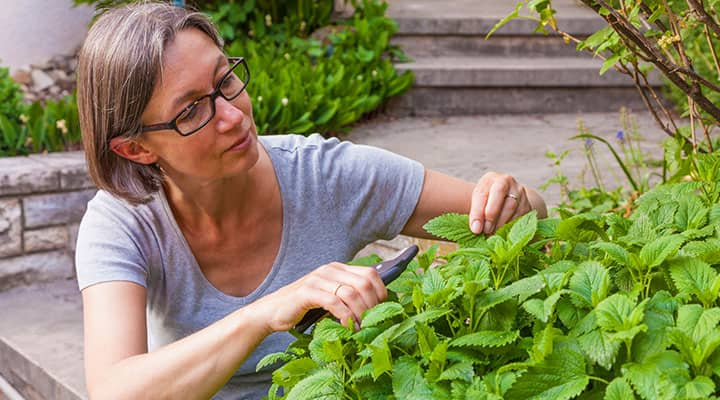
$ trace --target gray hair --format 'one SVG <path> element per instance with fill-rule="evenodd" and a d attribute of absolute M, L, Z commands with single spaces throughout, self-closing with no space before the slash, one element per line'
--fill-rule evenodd
<path fill-rule="evenodd" d="M 110 147 L 110 139 L 117 137 L 136 138 L 141 132 L 140 117 L 149 102 L 157 81 L 161 75 L 164 49 L 175 37 L 179 31 L 190 28 L 198 29 L 208 35 L 221 50 L 223 44 L 216 28 L 207 16 L 165 3 L 153 2 L 143 2 L 112 9 L 100 16 L 89 31 L 79 55 L 77 86 L 77 97 L 80 123 L 89 173 L 97 187 L 134 204 L 146 203 L 161 186 L 163 174 L 158 165 L 146 165 L 133 162 L 114 153 Z"/>

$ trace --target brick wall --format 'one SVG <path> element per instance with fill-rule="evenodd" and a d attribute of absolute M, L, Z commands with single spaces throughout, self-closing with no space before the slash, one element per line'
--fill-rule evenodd
<path fill-rule="evenodd" d="M 79 222 L 89 201 L 96 191 L 87 174 L 83 152 L 67 152 L 23 157 L 0 158 L 0 291 L 19 285 L 74 277 L 74 252 Z"/>

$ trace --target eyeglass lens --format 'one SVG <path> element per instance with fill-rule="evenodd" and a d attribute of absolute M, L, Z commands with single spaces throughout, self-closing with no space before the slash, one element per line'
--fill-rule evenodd
<path fill-rule="evenodd" d="M 176 119 L 176 125 L 179 131 L 184 134 L 188 134 L 198 129 L 207 123 L 214 115 L 214 98 L 208 95 L 203 97 L 185 109 Z M 247 70 L 244 66 L 237 64 L 231 73 L 227 75 L 219 85 L 219 94 L 227 100 L 232 100 L 238 96 L 242 91 L 248 78 Z"/>

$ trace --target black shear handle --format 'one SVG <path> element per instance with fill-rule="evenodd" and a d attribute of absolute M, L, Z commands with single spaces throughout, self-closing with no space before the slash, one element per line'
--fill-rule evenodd
<path fill-rule="evenodd" d="M 402 251 L 399 255 L 392 259 L 380 263 L 375 266 L 385 286 L 394 280 L 405 270 L 407 266 L 418 253 L 418 246 L 412 245 Z M 317 308 L 308 311 L 303 318 L 294 328 L 299 332 L 304 332 L 313 324 L 323 317 L 328 313 L 325 309 Z"/>

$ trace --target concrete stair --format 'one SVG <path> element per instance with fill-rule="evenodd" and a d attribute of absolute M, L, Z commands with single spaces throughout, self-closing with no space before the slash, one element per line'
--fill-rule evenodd
<path fill-rule="evenodd" d="M 450 0 L 443 2 L 435 0 L 391 0 L 388 14 L 398 22 L 399 30 L 391 42 L 402 47 L 412 62 L 395 64 L 400 71 L 411 70 L 417 79 L 409 92 L 389 102 L 387 110 L 393 116 L 436 116 L 511 113 L 551 113 L 616 111 L 623 106 L 633 109 L 643 109 L 644 105 L 630 78 L 612 69 L 602 76 L 598 75 L 603 61 L 587 53 L 576 52 L 574 45 L 569 45 L 556 35 L 545 35 L 534 32 L 535 22 L 528 20 L 515 20 L 500 29 L 487 41 L 485 37 L 495 24 L 514 9 L 515 0 Z M 574 0 L 554 0 L 560 28 L 576 37 L 584 38 L 605 26 L 605 22 L 593 12 Z"/>

